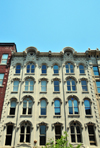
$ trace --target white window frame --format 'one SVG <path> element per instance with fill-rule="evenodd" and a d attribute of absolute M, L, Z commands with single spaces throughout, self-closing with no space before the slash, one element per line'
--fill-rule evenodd
<path fill-rule="evenodd" d="M 26 73 L 29 74 L 34 74 L 35 73 L 35 64 L 31 62 L 27 64 L 26 67 Z M 28 71 L 27 73 L 27 66 L 30 65 L 29 73 Z M 34 71 L 34 72 L 31 72 L 32 68 L 33 69 L 32 67 L 31 69 L 32 65 L 34 65 Z"/>
<path fill-rule="evenodd" d="M 74 74 L 74 65 L 70 62 L 69 62 L 65 64 L 65 69 L 67 70 L 68 69 L 70 71 L 67 73 L 66 71 L 66 75 L 67 74 Z M 71 71 L 72 68 L 70 68 L 70 65 L 73 65 L 73 73 Z M 66 65 L 68 65 L 68 68 L 67 67 L 66 69 Z"/>
<path fill-rule="evenodd" d="M 18 92 L 19 84 L 19 80 L 15 80 L 13 82 L 13 92 Z M 14 85 L 14 82 L 17 81 L 18 83 L 18 85 Z M 18 89 L 14 91 L 14 87 Z"/>
<path fill-rule="evenodd" d="M 67 89 L 67 91 L 77 91 L 77 89 L 73 90 L 72 89 L 73 86 L 75 86 L 76 89 L 76 86 L 76 81 L 73 79 L 67 79 L 67 81 L 70 81 L 70 85 L 67 84 L 67 87 L 69 86 L 70 86 L 70 89 L 72 90 L 68 90 L 68 88 Z M 74 81 L 75 83 L 75 85 L 73 85 L 72 86 L 72 81 Z"/>
<path fill-rule="evenodd" d="M 71 99 L 71 97 L 68 101 L 68 111 L 69 115 L 73 115 L 71 116 L 76 115 L 76 116 L 79 115 L 79 104 L 78 100 L 76 98 L 72 98 L 74 99 L 72 100 Z M 70 99 L 72 101 L 72 105 L 73 114 L 70 114 L 69 112 L 69 108 L 72 108 L 70 107 L 69 106 L 69 101 Z M 78 108 L 78 114 L 75 114 L 75 110 L 73 109 L 76 107 Z M 77 106 L 75 106 L 74 108 L 74 101 L 75 99 L 77 102 Z"/>
<path fill-rule="evenodd" d="M 47 92 L 47 80 L 41 80 L 41 92 Z M 46 82 L 45 86 L 44 84 L 43 86 L 42 82 Z M 45 91 L 42 91 L 42 88 L 45 88 Z"/>
<path fill-rule="evenodd" d="M 32 110 L 33 112 L 32 106 L 33 108 L 33 103 L 32 99 L 28 98 L 24 98 L 26 99 L 23 99 L 22 106 L 22 115 L 27 115 L 32 115 Z M 23 109 L 26 109 L 26 113 L 24 114 L 23 113 Z M 29 101 L 31 101 L 31 103 L 32 103 L 30 108 L 29 105 Z M 24 107 L 24 101 L 26 101 L 26 107 Z M 31 109 L 31 114 L 28 113 L 28 112 L 31 107 Z"/>
<path fill-rule="evenodd" d="M 88 92 L 88 83 L 86 79 L 81 79 L 81 88 L 82 86 L 87 88 L 87 90 L 83 90 L 83 89 L 82 87 L 82 92 Z M 86 81 L 86 85 L 82 85 L 82 81 Z"/>
<path fill-rule="evenodd" d="M 28 90 L 25 90 L 26 88 L 23 90 L 26 91 L 34 91 L 34 80 L 32 79 L 26 79 L 25 82 L 25 87 L 29 87 L 28 88 Z M 30 90 L 30 87 L 33 87 L 33 90 Z M 26 85 L 26 81 L 28 81 L 28 85 Z M 31 85 L 31 83 L 33 80 L 33 85 Z"/>

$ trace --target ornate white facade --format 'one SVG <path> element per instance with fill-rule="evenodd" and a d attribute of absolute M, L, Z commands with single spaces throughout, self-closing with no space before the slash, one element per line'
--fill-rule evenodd
<path fill-rule="evenodd" d="M 16 53 L 13 54 L 11 64 L 4 102 L 0 127 L 0 148 L 11 147 L 21 148 L 24 147 L 36 147 L 34 146 L 42 147 L 43 143 L 47 143 L 50 138 L 54 140 L 64 134 L 64 131 L 67 131 L 68 135 L 69 135 L 68 140 L 74 147 L 81 142 L 83 148 L 94 148 L 92 147 L 100 148 L 100 122 L 99 116 L 93 83 L 91 72 L 91 66 L 89 60 L 88 53 L 77 53 L 73 48 L 69 47 L 65 47 L 60 53 L 44 52 L 40 52 L 34 47 L 28 47 L 25 51 Z M 85 106 L 86 101 L 90 104 Z"/>

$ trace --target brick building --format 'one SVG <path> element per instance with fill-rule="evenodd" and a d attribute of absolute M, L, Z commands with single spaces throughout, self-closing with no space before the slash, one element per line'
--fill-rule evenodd
<path fill-rule="evenodd" d="M 1 118 L 2 108 L 4 100 L 5 94 L 7 83 L 8 77 L 10 66 L 11 60 L 12 52 L 16 52 L 16 45 L 13 43 L 0 43 L 0 120 Z"/>

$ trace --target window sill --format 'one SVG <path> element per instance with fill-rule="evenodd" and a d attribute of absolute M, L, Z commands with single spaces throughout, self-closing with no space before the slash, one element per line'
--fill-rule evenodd
<path fill-rule="evenodd" d="M 40 74 L 43 75 L 47 75 L 47 73 L 42 74 L 44 73 Z"/>
<path fill-rule="evenodd" d="M 0 65 L 4 65 L 4 66 L 8 64 L 6 63 L 7 64 L 0 63 Z"/>
<path fill-rule="evenodd" d="M 82 91 L 82 93 L 90 93 L 87 91 Z"/>
<path fill-rule="evenodd" d="M 75 73 L 65 73 L 65 75 L 75 75 Z"/>
<path fill-rule="evenodd" d="M 77 91 L 66 91 L 66 93 L 77 93 Z"/>
<path fill-rule="evenodd" d="M 69 114 L 68 117 L 80 117 L 80 114 Z"/>
<path fill-rule="evenodd" d="M 32 114 L 28 115 L 23 115 L 25 114 L 19 116 L 22 117 L 32 117 Z"/>
<path fill-rule="evenodd" d="M 46 118 L 48 116 L 46 115 L 39 115 L 39 118 L 43 118 L 42 117 Z"/>
<path fill-rule="evenodd" d="M 55 93 L 60 93 L 60 91 L 55 91 L 52 93 L 57 94 Z"/>
<path fill-rule="evenodd" d="M 18 93 L 18 91 L 13 91 L 10 93 Z"/>
<path fill-rule="evenodd" d="M 55 74 L 52 75 L 56 76 L 54 75 L 59 75 L 59 73 Z"/>
<path fill-rule="evenodd" d="M 0 85 L 0 87 L 4 87 L 4 85 Z"/>
<path fill-rule="evenodd" d="M 15 75 L 19 76 L 20 74 L 21 73 L 16 73 L 13 75 Z"/>
<path fill-rule="evenodd" d="M 40 94 L 46 94 L 47 92 L 48 91 L 44 92 L 46 91 L 42 92 L 41 90 Z"/>
<path fill-rule="evenodd" d="M 85 115 L 85 117 L 89 118 L 93 117 L 93 115 Z"/>
<path fill-rule="evenodd" d="M 85 73 L 81 73 L 78 75 L 87 75 Z"/>
<path fill-rule="evenodd" d="M 15 115 L 7 115 L 7 117 L 15 117 Z"/>
<path fill-rule="evenodd" d="M 55 115 L 52 117 L 57 118 L 61 118 L 61 115 Z"/>
<path fill-rule="evenodd" d="M 23 93 L 34 93 L 34 91 L 23 91 Z"/>
<path fill-rule="evenodd" d="M 35 75 L 35 73 L 25 73 L 25 75 Z"/>

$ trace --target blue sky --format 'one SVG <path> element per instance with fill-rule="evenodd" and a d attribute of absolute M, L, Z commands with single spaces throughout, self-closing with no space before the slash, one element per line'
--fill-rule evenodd
<path fill-rule="evenodd" d="M 17 47 L 17 51 L 20 52 L 24 51 L 27 47 L 31 46 L 35 46 L 39 51 L 43 52 L 47 52 L 50 50 L 53 52 L 60 52 L 64 47 L 69 46 L 73 47 L 77 52 L 84 52 L 89 48 L 94 49 L 99 48 L 100 50 L 100 0 L 0 0 L 0 42 L 12 42 L 16 43 Z"/>

